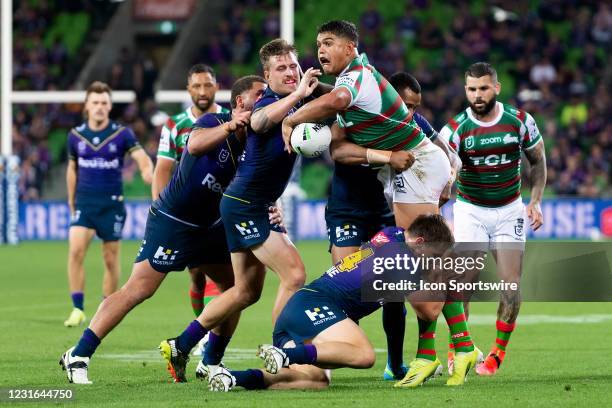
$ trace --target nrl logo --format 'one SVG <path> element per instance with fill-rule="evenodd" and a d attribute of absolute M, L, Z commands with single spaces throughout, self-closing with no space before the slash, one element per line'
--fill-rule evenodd
<path fill-rule="evenodd" d="M 475 141 L 474 136 L 469 136 L 469 137 L 465 139 L 465 148 L 467 149 L 471 149 L 474 147 L 475 143 Z"/>

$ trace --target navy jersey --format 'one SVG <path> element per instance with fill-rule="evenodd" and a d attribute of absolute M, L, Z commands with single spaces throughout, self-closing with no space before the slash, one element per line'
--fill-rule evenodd
<path fill-rule="evenodd" d="M 414 113 L 413 119 L 421 129 L 426 136 L 432 141 L 433 141 L 437 138 L 438 134 L 425 117 L 418 113 Z"/>
<path fill-rule="evenodd" d="M 232 133 L 214 149 L 200 156 L 195 156 L 189 153 L 188 148 L 184 149 L 177 169 L 167 187 L 163 190 L 158 199 L 153 203 L 153 207 L 165 214 L 191 225 L 203 227 L 211 226 L 220 219 L 219 203 L 223 193 L 236 173 L 237 161 L 243 150 L 243 143 Z M 231 113 L 218 113 L 216 114 L 205 114 L 195 122 L 192 129 L 216 127 L 231 120 Z"/>
<path fill-rule="evenodd" d="M 288 154 L 284 149 L 284 143 L 281 130 L 281 122 L 267 132 L 259 135 L 249 128 L 244 152 L 240 159 L 239 167 L 234 179 L 228 188 L 225 195 L 252 203 L 268 203 L 275 202 L 282 194 L 291 175 L 297 157 L 295 153 Z M 283 98 L 268 87 L 262 97 L 255 103 L 254 112 L 267 106 Z M 292 114 L 312 98 L 308 98 L 299 102 L 288 112 L 288 116 Z"/>
<path fill-rule="evenodd" d="M 349 318 L 356 321 L 372 313 L 382 306 L 382 302 L 362 302 L 362 287 L 365 282 L 371 282 L 379 278 L 370 268 L 371 262 L 363 263 L 368 259 L 372 260 L 375 256 L 391 256 L 397 253 L 398 248 L 397 243 L 405 243 L 404 230 L 398 227 L 387 227 L 378 233 L 367 243 L 361 246 L 360 250 L 344 258 L 320 277 L 307 286 L 330 296 L 346 313 Z M 402 245 L 406 252 L 410 254 L 409 247 Z M 392 245 L 391 252 L 387 251 L 390 243 Z M 364 270 L 366 265 L 368 269 Z"/>
<path fill-rule="evenodd" d="M 76 194 L 87 194 L 122 195 L 122 171 L 125 154 L 141 148 L 132 130 L 115 122 L 111 121 L 105 129 L 98 131 L 91 130 L 85 121 L 79 126 L 70 130 L 68 134 L 68 152 L 70 160 L 75 160 L 77 167 L 77 179 Z"/>
<path fill-rule="evenodd" d="M 327 210 L 332 213 L 339 212 L 348 216 L 353 215 L 357 212 L 377 213 L 381 215 L 391 214 L 388 204 L 384 196 L 382 183 L 377 179 L 378 169 L 371 168 L 369 165 L 348 165 L 336 162 L 331 182 L 331 190 L 327 205 Z"/>

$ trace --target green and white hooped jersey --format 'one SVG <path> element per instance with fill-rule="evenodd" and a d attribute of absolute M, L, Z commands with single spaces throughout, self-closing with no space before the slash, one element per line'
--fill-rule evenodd
<path fill-rule="evenodd" d="M 438 135 L 447 139 L 450 145 L 458 152 L 463 164 L 457 178 L 457 196 L 458 200 L 485 207 L 501 207 L 519 198 L 521 194 L 521 151 L 533 148 L 542 138 L 534 119 L 529 113 L 497 101 L 498 116 L 490 122 L 482 122 L 476 119 L 470 107 L 457 115 L 446 124 Z"/>
<path fill-rule="evenodd" d="M 169 118 L 163 127 L 161 133 L 157 156 L 179 161 L 186 143 L 187 136 L 197 119 L 192 112 L 191 106 L 185 110 Z M 217 108 L 216 113 L 230 113 L 230 110 L 217 104 Z"/>
<path fill-rule="evenodd" d="M 364 53 L 353 60 L 337 78 L 335 84 L 335 88 L 344 87 L 349 90 L 351 97 L 351 103 L 345 111 L 337 114 L 338 125 L 344 128 L 349 139 L 355 143 L 364 147 L 395 151 L 404 150 L 409 150 L 415 147 L 426 137 L 413 120 L 407 121 L 409 112 L 398 93 L 389 83 L 374 67 L 370 65 Z"/>

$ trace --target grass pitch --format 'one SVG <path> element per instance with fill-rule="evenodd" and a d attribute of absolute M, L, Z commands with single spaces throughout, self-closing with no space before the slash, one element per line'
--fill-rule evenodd
<path fill-rule="evenodd" d="M 381 379 L 386 357 L 380 312 L 368 317 L 361 323 L 378 351 L 376 367 L 368 370 L 335 369 L 330 389 L 323 391 L 254 391 L 235 390 L 227 394 L 211 393 L 193 374 L 197 360 L 192 359 L 189 366 L 189 384 L 173 384 L 156 349 L 161 340 L 179 334 L 193 317 L 188 296 L 188 277 L 186 273 L 171 273 L 155 296 L 138 307 L 104 340 L 90 364 L 89 377 L 95 383 L 90 386 L 71 386 L 57 364 L 60 355 L 77 341 L 83 328 L 69 329 L 62 326 L 71 309 L 65 271 L 67 244 L 63 242 L 22 243 L 19 247 L 1 247 L 0 328 L 2 349 L 0 387 L 5 396 L 8 388 L 71 388 L 75 396 L 72 402 L 34 402 L 26 406 L 46 405 L 125 407 L 216 406 L 271 407 L 282 406 L 317 407 L 406 406 L 493 407 L 516 406 L 608 406 L 612 371 L 609 364 L 612 348 L 609 340 L 612 326 L 612 303 L 527 303 L 523 305 L 516 332 L 512 336 L 506 361 L 497 376 L 490 378 L 471 376 L 464 387 L 446 388 L 445 377 L 435 379 L 419 389 L 399 391 Z M 258 343 L 270 342 L 272 329 L 270 313 L 278 279 L 269 273 L 262 300 L 243 313 L 241 322 L 224 359 L 229 368 L 261 367 L 254 355 Z M 494 340 L 495 303 L 479 303 L 471 307 L 471 328 L 475 342 L 486 352 Z M 102 263 L 99 243 L 94 241 L 86 261 L 87 279 L 85 310 L 89 320 L 101 298 Z M 325 242 L 305 242 L 298 245 L 304 259 L 310 280 L 320 275 L 330 265 Z M 411 360 L 416 348 L 416 325 L 413 314 L 408 315 L 404 359 Z M 122 249 L 123 282 L 128 278 L 138 242 L 124 242 Z M 438 328 L 438 353 L 445 361 L 447 333 L 446 326 L 441 319 Z"/>

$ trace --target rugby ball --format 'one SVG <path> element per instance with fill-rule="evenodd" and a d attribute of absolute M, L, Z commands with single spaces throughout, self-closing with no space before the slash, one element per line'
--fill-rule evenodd
<path fill-rule="evenodd" d="M 328 149 L 331 141 L 331 129 L 327 125 L 316 123 L 301 123 L 294 128 L 291 137 L 291 144 L 294 151 L 303 156 L 309 158 L 313 158 L 319 156 Z"/>

